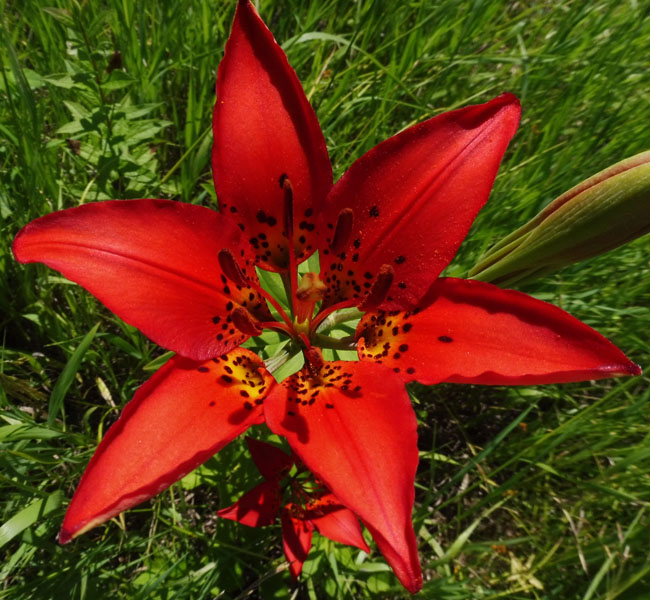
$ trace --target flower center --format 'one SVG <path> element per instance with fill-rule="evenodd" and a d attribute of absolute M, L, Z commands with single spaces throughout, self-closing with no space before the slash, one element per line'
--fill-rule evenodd
<path fill-rule="evenodd" d="M 239 288 L 249 287 L 254 289 L 269 302 L 279 315 L 281 321 L 260 322 L 244 307 L 235 308 L 230 315 L 233 325 L 240 331 L 249 336 L 259 336 L 265 328 L 285 334 L 293 340 L 294 348 L 303 352 L 308 369 L 317 370 L 322 364 L 323 358 L 318 348 L 355 349 L 354 335 L 343 338 L 330 337 L 322 333 L 338 323 L 359 319 L 364 311 L 377 310 L 386 298 L 394 279 L 394 268 L 387 264 L 382 265 L 368 289 L 367 295 L 362 299 L 352 298 L 330 305 L 323 301 L 327 297 L 328 287 L 317 272 L 304 273 L 298 286 L 298 268 L 296 255 L 293 247 L 294 217 L 293 189 L 289 177 L 285 173 L 277 180 L 284 193 L 284 234 L 288 240 L 289 254 L 289 268 L 281 275 L 289 301 L 288 311 L 258 283 L 248 279 L 230 250 L 224 249 L 219 252 L 218 259 L 224 275 Z M 330 252 L 338 254 L 344 250 L 350 238 L 355 214 L 351 208 L 344 208 L 339 213 L 329 248 Z"/>

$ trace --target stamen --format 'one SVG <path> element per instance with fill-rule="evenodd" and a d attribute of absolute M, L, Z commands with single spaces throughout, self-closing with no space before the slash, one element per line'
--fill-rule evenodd
<path fill-rule="evenodd" d="M 368 294 L 362 303 L 358 306 L 359 310 L 366 312 L 378 308 L 385 299 L 392 283 L 394 275 L 394 270 L 391 265 L 385 264 L 381 266 L 377 275 Z"/>
<path fill-rule="evenodd" d="M 284 310 L 277 301 L 276 299 L 257 283 L 253 281 L 248 281 L 233 255 L 229 249 L 223 249 L 219 251 L 218 258 L 221 268 L 225 276 L 236 285 L 242 287 L 249 287 L 255 290 L 271 304 L 278 312 L 285 323 L 289 326 L 293 323 Z"/>
<path fill-rule="evenodd" d="M 293 189 L 290 181 L 287 175 L 283 174 L 279 179 L 279 183 L 284 192 L 284 225 L 287 238 L 291 241 L 293 238 L 293 223 L 294 219 L 293 208 Z"/>
<path fill-rule="evenodd" d="M 249 283 L 240 267 L 237 263 L 232 253 L 229 249 L 221 249 L 218 254 L 218 260 L 221 268 L 225 276 L 235 284 L 241 287 L 248 287 Z"/>
<path fill-rule="evenodd" d="M 310 365 L 316 369 L 322 368 L 324 364 L 324 360 L 318 349 L 314 347 L 304 350 L 305 357 Z"/>
<path fill-rule="evenodd" d="M 233 324 L 238 330 L 247 335 L 254 336 L 259 336 L 262 330 L 253 320 L 249 312 L 245 308 L 239 307 L 232 311 L 231 316 Z"/>
<path fill-rule="evenodd" d="M 336 255 L 344 250 L 349 240 L 352 231 L 352 227 L 354 218 L 354 214 L 352 208 L 343 208 L 340 212 L 337 219 L 335 230 L 331 243 L 329 247 L 332 253 Z"/>
<path fill-rule="evenodd" d="M 279 179 L 279 183 L 284 192 L 284 227 L 288 242 L 289 262 L 289 269 L 291 292 L 291 298 L 295 298 L 297 287 L 297 264 L 293 239 L 294 221 L 293 189 L 290 181 L 287 175 L 283 174 Z"/>

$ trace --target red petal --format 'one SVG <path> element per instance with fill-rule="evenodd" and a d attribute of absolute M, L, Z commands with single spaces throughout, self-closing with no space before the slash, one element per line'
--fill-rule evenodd
<path fill-rule="evenodd" d="M 370 551 L 363 537 L 359 522 L 355 514 L 350 510 L 344 507 L 333 494 L 326 494 L 317 500 L 310 503 L 305 512 L 305 516 L 309 518 L 320 534 L 334 541 L 344 544 L 354 546 L 369 553 Z"/>
<path fill-rule="evenodd" d="M 284 224 L 282 177 L 287 175 L 293 187 L 295 226 L 294 244 L 298 253 L 310 254 L 316 249 L 315 214 L 321 207 L 332 184 L 331 168 L 324 139 L 315 114 L 306 97 L 296 74 L 289 64 L 283 51 L 249 2 L 239 1 L 232 29 L 218 73 L 216 102 L 214 116 L 213 174 L 221 211 L 232 215 L 244 229 L 244 233 L 254 246 L 261 266 L 274 272 L 288 267 L 287 239 L 283 236 Z"/>
<path fill-rule="evenodd" d="M 291 467 L 294 463 L 294 458 L 275 446 L 249 437 L 246 440 L 251 455 L 258 469 L 265 479 L 270 480 L 275 480 L 282 477 Z"/>
<path fill-rule="evenodd" d="M 218 262 L 218 251 L 225 247 L 235 251 L 244 268 L 248 250 L 236 225 L 230 220 L 207 208 L 165 200 L 133 200 L 94 203 L 50 214 L 34 221 L 20 231 L 12 247 L 19 262 L 43 262 L 87 289 L 121 318 L 138 328 L 155 342 L 192 359 L 201 360 L 222 354 L 239 345 L 247 337 L 232 326 L 229 315 L 233 307 L 246 306 L 267 321 L 269 317 L 265 302 L 250 288 L 239 289 L 225 280 Z M 249 266 L 248 277 L 258 281 L 254 269 Z"/>
<path fill-rule="evenodd" d="M 523 384 L 558 383 L 604 378 L 620 375 L 636 375 L 640 373 L 639 367 L 627 359 L 621 351 L 597 332 L 559 308 L 516 291 L 503 289 L 480 281 L 444 278 L 435 283 L 417 311 L 394 313 L 369 313 L 364 316 L 357 329 L 359 357 L 363 360 L 373 360 L 392 368 L 407 381 L 416 380 L 426 384 L 442 382 L 513 385 Z"/>
<path fill-rule="evenodd" d="M 217 515 L 222 518 L 234 520 L 242 524 L 252 527 L 259 527 L 269 525 L 273 523 L 278 513 L 280 506 L 280 490 L 276 481 L 264 481 L 242 496 L 239 500 L 229 507 L 217 511 Z"/>
<path fill-rule="evenodd" d="M 250 426 L 263 421 L 262 401 L 273 384 L 272 376 L 259 366 L 260 360 L 253 352 L 237 348 L 225 357 L 202 363 L 198 363 L 177 357 L 173 358 L 139 389 L 124 409 L 118 421 L 110 428 L 91 459 L 67 511 L 59 538 L 60 542 L 64 543 L 121 512 L 154 496 L 201 464 Z"/>
<path fill-rule="evenodd" d="M 315 379 L 306 371 L 301 371 L 287 379 L 271 393 L 265 405 L 267 423 L 273 432 L 286 436 L 291 446 L 304 463 L 335 495 L 343 504 L 359 516 L 374 537 L 380 549 L 405 587 L 415 593 L 421 586 L 421 574 L 411 516 L 414 498 L 414 478 L 418 460 L 416 422 L 415 416 L 402 382 L 383 367 L 368 363 L 334 362 L 325 364 Z"/>
<path fill-rule="evenodd" d="M 283 511 L 281 518 L 283 537 L 283 546 L 285 555 L 290 564 L 289 568 L 291 574 L 295 579 L 299 576 L 304 562 L 307 558 L 310 549 L 313 530 L 313 526 L 310 522 L 295 518 L 290 515 L 291 509 L 291 505 L 287 505 Z"/>
<path fill-rule="evenodd" d="M 414 126 L 380 144 L 356 161 L 333 188 L 328 198 L 322 229 L 328 236 L 320 241 L 321 272 L 330 289 L 329 304 L 365 294 L 383 264 L 394 267 L 393 283 L 382 309 L 408 309 L 417 303 L 455 254 L 480 209 L 487 200 L 503 154 L 518 125 L 520 113 L 519 101 L 510 94 L 505 94 L 489 102 L 446 113 Z M 353 209 L 353 224 L 347 247 L 334 257 L 329 248 L 339 213 L 346 208 Z"/>

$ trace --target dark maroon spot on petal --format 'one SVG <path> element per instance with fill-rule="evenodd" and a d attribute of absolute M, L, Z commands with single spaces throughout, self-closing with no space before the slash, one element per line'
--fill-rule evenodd
<path fill-rule="evenodd" d="M 198 372 L 204 373 L 209 372 L 209 368 L 204 366 L 201 366 L 197 368 Z"/>
<path fill-rule="evenodd" d="M 235 213 L 237 212 L 237 208 L 235 206 L 231 206 L 229 210 L 230 210 L 231 213 Z"/>
<path fill-rule="evenodd" d="M 268 216 L 266 221 L 267 223 L 270 227 L 274 227 L 276 225 L 277 221 L 273 216 Z"/>
<path fill-rule="evenodd" d="M 412 328 L 412 324 L 411 323 L 407 323 L 403 325 L 403 329 L 404 333 L 408 333 L 411 329 Z"/>
<path fill-rule="evenodd" d="M 453 339 L 451 337 L 444 335 L 438 337 L 438 340 L 443 343 L 452 343 L 453 341 Z"/>
<path fill-rule="evenodd" d="M 253 405 L 249 402 L 248 401 L 243 404 L 245 405 L 243 405 L 245 409 L 250 411 L 251 410 L 253 409 Z"/>
<path fill-rule="evenodd" d="M 280 188 L 283 188 L 285 180 L 289 177 L 288 176 L 286 173 L 282 173 L 284 174 L 281 174 L 278 180 L 278 181 Z"/>
<path fill-rule="evenodd" d="M 379 217 L 379 210 L 377 206 L 375 205 L 370 209 L 369 214 L 370 217 L 375 218 Z"/>
<path fill-rule="evenodd" d="M 259 210 L 256 215 L 257 221 L 261 223 L 263 223 L 267 222 L 267 217 L 266 213 L 262 210 Z"/>
<path fill-rule="evenodd" d="M 222 381 L 229 384 L 233 381 L 231 377 L 227 375 L 222 375 L 221 378 Z"/>
<path fill-rule="evenodd" d="M 334 405 L 329 403 L 327 403 L 325 404 L 326 408 L 331 409 L 335 408 L 334 407 Z"/>
<path fill-rule="evenodd" d="M 405 262 L 406 260 L 407 259 L 403 256 L 401 255 L 395 258 L 395 263 L 397 264 L 401 264 Z"/>
<path fill-rule="evenodd" d="M 412 367 L 408 367 L 410 368 L 406 368 L 408 369 L 406 370 L 408 374 L 413 374 L 415 371 L 416 370 Z"/>
<path fill-rule="evenodd" d="M 232 310 L 234 306 L 233 302 L 228 302 L 226 305 L 226 309 L 227 311 L 231 311 Z"/>
<path fill-rule="evenodd" d="M 400 352 L 404 352 L 408 351 L 408 345 L 406 344 L 401 344 L 399 347 Z"/>
<path fill-rule="evenodd" d="M 240 393 L 241 396 L 246 398 L 250 397 L 248 392 L 245 390 L 241 390 Z"/>
<path fill-rule="evenodd" d="M 209 403 L 209 407 L 210 405 L 211 407 L 216 405 L 216 402 L 214 401 L 210 401 Z"/>
<path fill-rule="evenodd" d="M 214 324 L 218 324 L 220 320 L 220 317 L 218 316 L 214 316 L 213 318 L 212 316 L 212 321 Z"/>

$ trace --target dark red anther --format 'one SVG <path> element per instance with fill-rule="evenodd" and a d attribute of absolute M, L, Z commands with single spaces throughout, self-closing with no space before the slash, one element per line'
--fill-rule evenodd
<path fill-rule="evenodd" d="M 243 287 L 247 287 L 249 284 L 244 274 L 235 259 L 232 253 L 229 249 L 223 249 L 219 251 L 218 260 L 221 268 L 225 276 L 236 285 Z"/>
<path fill-rule="evenodd" d="M 260 335 L 262 330 L 253 320 L 249 312 L 245 308 L 239 307 L 232 311 L 231 316 L 233 324 L 238 330 L 247 335 L 254 336 Z"/>
<path fill-rule="evenodd" d="M 312 347 L 307 348 L 303 351 L 306 359 L 310 368 L 316 371 L 320 370 L 324 364 L 324 360 L 318 348 L 312 346 Z"/>
<path fill-rule="evenodd" d="M 394 275 L 394 270 L 391 265 L 385 264 L 381 266 L 377 275 L 368 294 L 362 303 L 358 306 L 359 310 L 366 312 L 378 308 L 385 299 L 392 283 Z"/>
<path fill-rule="evenodd" d="M 284 192 L 284 226 L 287 239 L 292 240 L 293 238 L 294 219 L 293 204 L 293 189 L 288 176 L 284 175 L 280 177 L 279 183 Z"/>
<path fill-rule="evenodd" d="M 333 254 L 338 254 L 344 250 L 349 240 L 352 230 L 354 216 L 352 208 L 345 208 L 340 211 L 338 216 L 332 241 L 329 247 Z"/>

